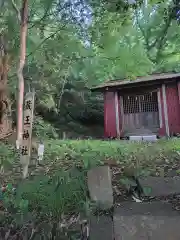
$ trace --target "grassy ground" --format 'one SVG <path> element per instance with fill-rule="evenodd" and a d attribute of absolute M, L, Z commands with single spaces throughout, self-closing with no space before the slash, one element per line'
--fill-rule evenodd
<path fill-rule="evenodd" d="M 10 195 L 5 196 L 5 201 L 7 205 L 12 207 L 11 201 L 15 201 L 14 205 L 18 211 L 24 214 L 31 213 L 37 218 L 41 217 L 45 218 L 47 222 L 53 217 L 59 221 L 64 221 L 62 215 L 63 214 L 82 212 L 87 214 L 91 207 L 91 203 L 87 201 L 87 196 L 86 173 L 89 168 L 106 163 L 113 165 L 113 171 L 119 171 L 120 175 L 123 175 L 123 170 L 132 166 L 140 175 L 159 175 L 163 176 L 167 175 L 172 171 L 179 175 L 179 156 L 177 152 L 180 148 L 180 139 L 172 139 L 168 140 L 161 140 L 156 143 L 135 143 L 123 141 L 76 140 L 49 140 L 45 141 L 45 153 L 43 165 L 34 169 L 30 167 L 31 178 L 20 183 L 18 189 L 15 199 Z M 3 180 L 7 179 L 8 183 L 15 182 L 15 174 L 20 176 L 20 172 L 16 172 L 16 168 L 18 168 L 19 164 L 18 156 L 15 152 L 12 146 L 8 145 L 0 144 L 1 162 L 5 167 L 5 173 L 1 175 Z M 82 166 L 80 171 L 74 166 Z M 11 183 L 8 188 L 12 188 Z"/>
<path fill-rule="evenodd" d="M 158 168 L 161 164 L 173 166 L 179 158 L 177 151 L 180 150 L 180 139 L 172 139 L 168 140 L 161 140 L 156 143 L 136 143 L 125 141 L 108 141 L 90 140 L 66 141 L 54 140 L 50 140 L 45 143 L 45 163 L 49 164 L 50 161 L 52 165 L 55 164 L 60 164 L 62 168 L 68 168 L 74 165 L 81 165 L 85 168 L 92 167 L 92 166 L 104 164 L 104 162 L 115 163 L 119 164 L 120 167 L 124 167 L 132 165 L 142 170 L 149 170 L 153 173 L 158 172 Z"/>
<path fill-rule="evenodd" d="M 82 166 L 83 169 L 88 169 L 94 166 L 98 165 L 102 165 L 105 163 L 112 165 L 118 164 L 119 166 L 123 168 L 131 165 L 141 170 L 151 171 L 151 174 L 158 173 L 158 169 L 163 163 L 164 167 L 168 165 L 175 169 L 176 162 L 180 158 L 177 153 L 177 151 L 180 150 L 180 139 L 175 139 L 164 140 L 160 140 L 156 143 L 141 143 L 125 141 L 111 141 L 89 140 L 45 140 L 45 151 L 43 164 L 45 168 L 40 170 L 50 171 L 51 173 L 66 169 L 70 169 L 74 166 Z M 4 145 L 2 142 L 0 145 L 0 150 L 1 156 L 0 160 L 2 165 L 9 169 L 9 167 L 16 167 L 16 165 L 19 161 L 18 156 L 11 145 Z"/>

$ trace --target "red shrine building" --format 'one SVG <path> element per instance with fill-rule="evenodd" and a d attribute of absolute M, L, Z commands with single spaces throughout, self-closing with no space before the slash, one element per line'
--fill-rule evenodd
<path fill-rule="evenodd" d="M 105 137 L 117 138 L 140 135 L 150 135 L 154 134 L 160 137 L 165 136 L 172 136 L 180 133 L 180 73 L 169 73 L 167 74 L 161 74 L 151 75 L 144 77 L 139 77 L 134 80 L 117 80 L 109 81 L 93 88 L 90 90 L 104 93 L 104 133 Z"/>

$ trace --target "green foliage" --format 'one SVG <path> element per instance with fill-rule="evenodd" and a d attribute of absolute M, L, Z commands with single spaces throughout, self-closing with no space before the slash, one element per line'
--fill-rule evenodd
<path fill-rule="evenodd" d="M 58 5 L 56 1 L 38 0 L 37 2 L 29 1 L 29 26 L 27 44 L 27 64 L 24 72 L 25 78 L 25 86 L 26 92 L 29 88 L 34 87 L 36 91 L 36 111 L 39 107 L 44 108 L 45 116 L 37 111 L 43 118 L 44 122 L 50 122 L 60 137 L 63 131 L 71 132 L 80 129 L 80 133 L 76 135 L 91 135 L 91 130 L 89 124 L 80 120 L 82 114 L 84 119 L 89 119 L 90 112 L 92 113 L 94 125 L 101 126 L 98 119 L 103 118 L 102 105 L 97 97 L 90 94 L 87 89 L 91 86 L 110 79 L 121 78 L 127 78 L 131 79 L 154 72 L 179 71 L 179 27 L 177 21 L 170 13 L 174 6 L 172 2 L 166 1 L 148 1 L 148 5 L 142 5 L 142 1 L 137 1 L 133 4 L 128 4 L 124 1 L 118 0 L 112 3 L 108 1 L 104 1 L 100 2 L 94 1 L 83 2 L 78 0 L 74 3 L 66 3 L 62 1 Z M 19 45 L 19 25 L 17 19 L 16 13 L 13 8 L 11 2 L 7 2 L 2 9 L 2 16 L 1 21 L 4 38 L 8 39 L 8 52 L 11 58 L 9 76 L 9 85 L 11 93 L 16 94 L 17 78 L 16 76 Z M 84 16 L 84 11 L 88 11 L 89 17 L 86 16 L 88 24 L 80 22 Z M 80 11 L 82 16 L 78 17 L 75 13 L 76 8 Z M 17 7 L 20 8 L 20 1 L 17 1 Z M 52 111 L 56 113 L 53 117 L 51 116 Z"/>
<path fill-rule="evenodd" d="M 5 144 L 1 142 L 0 145 L 1 158 L 0 159 L 0 167 L 2 171 L 3 169 L 3 171 L 8 169 L 8 168 L 12 167 L 12 165 L 16 159 L 17 159 L 18 155 L 14 148 L 10 145 Z"/>
<path fill-rule="evenodd" d="M 145 196 L 149 196 L 150 195 L 152 191 L 151 187 L 144 187 L 143 190 Z"/>
<path fill-rule="evenodd" d="M 18 218 L 21 224 L 29 219 L 49 218 L 50 224 L 47 229 L 52 228 L 52 222 L 53 217 L 57 219 L 64 213 L 83 211 L 90 208 L 86 198 L 87 189 L 85 176 L 88 169 L 112 161 L 117 162 L 122 168 L 132 166 L 136 167 L 137 173 L 141 175 L 154 174 L 160 174 L 160 170 L 156 166 L 163 161 L 174 164 L 179 148 L 179 140 L 160 141 L 156 144 L 138 143 L 111 141 L 97 141 L 85 140 L 71 141 L 67 140 L 63 141 L 58 139 L 63 133 L 76 132 L 76 137 L 80 135 L 95 136 L 102 136 L 103 116 L 103 100 L 97 95 L 89 93 L 88 87 L 110 79 L 126 77 L 132 80 L 139 76 L 155 72 L 179 71 L 180 49 L 180 37 L 179 26 L 174 15 L 174 6 L 172 1 L 148 1 L 147 6 L 141 5 L 142 1 L 138 1 L 134 4 L 130 5 L 121 0 L 111 2 L 107 0 L 98 2 L 96 1 L 76 2 L 76 7 L 80 5 L 84 8 L 88 9 L 90 17 L 87 24 L 81 22 L 83 16 L 78 17 L 71 12 L 72 6 L 52 0 L 31 0 L 29 4 L 29 25 L 27 43 L 27 62 L 24 73 L 26 91 L 33 87 L 36 91 L 36 116 L 33 131 L 41 140 L 45 141 L 44 171 L 46 175 L 41 174 L 37 177 L 33 177 L 19 184 L 16 197 L 12 193 L 12 186 L 8 185 L 8 190 L 4 196 L 4 202 L 5 206 L 17 221 Z M 8 54 L 10 58 L 8 83 L 11 94 L 16 98 L 17 82 L 16 76 L 19 50 L 19 25 L 16 12 L 11 1 L 5 1 L 1 7 L 0 34 L 6 42 Z M 18 158 L 17 154 L 11 146 L 2 143 L 0 146 L 2 171 L 15 165 Z M 17 8 L 20 9 L 21 1 L 16 1 Z M 77 165 L 82 167 L 82 172 L 76 169 Z M 58 8 L 63 6 L 61 12 Z M 14 178 L 13 173 L 10 178 Z"/>
<path fill-rule="evenodd" d="M 74 211 L 78 211 L 83 210 L 83 205 L 86 200 L 86 188 L 84 174 L 75 169 L 71 169 L 73 170 L 65 172 L 59 170 L 55 175 L 50 177 L 46 176 L 38 176 L 31 180 L 26 181 L 18 186 L 16 198 L 16 202 L 20 204 L 22 199 L 26 200 L 25 204 L 28 203 L 28 207 L 30 211 L 36 210 L 40 214 L 48 217 L 53 216 L 59 218 L 63 214 L 67 214 Z"/>
<path fill-rule="evenodd" d="M 46 214 L 61 214 L 70 211 L 74 211 L 82 209 L 86 200 L 86 191 L 87 187 L 85 178 L 87 170 L 95 166 L 104 164 L 104 162 L 111 164 L 112 161 L 117 163 L 122 169 L 128 167 L 133 166 L 138 170 L 140 175 L 153 174 L 157 173 L 156 165 L 165 160 L 166 162 L 173 163 L 178 156 L 176 152 L 179 148 L 180 143 L 180 139 L 173 139 L 169 140 L 161 140 L 156 143 L 139 143 L 120 141 L 111 141 L 83 140 L 73 141 L 49 140 L 45 141 L 44 174 L 46 171 L 46 176 L 41 175 L 29 178 L 18 185 L 15 205 L 19 208 L 25 208 L 28 204 L 28 208 L 35 209 Z M 9 192 L 13 189 L 10 183 L 8 186 Z M 82 170 L 76 167 L 81 166 Z"/>
<path fill-rule="evenodd" d="M 45 147 L 45 160 L 48 164 L 48 159 L 51 159 L 51 163 L 56 162 L 62 162 L 63 167 L 71 166 L 74 164 L 81 165 L 85 168 L 87 168 L 101 164 L 103 164 L 103 161 L 106 160 L 111 159 L 115 160 L 120 161 L 124 159 L 126 155 L 126 152 L 121 145 L 120 147 L 118 142 L 110 142 L 95 140 L 94 141 L 90 140 L 65 141 L 55 140 L 51 140 L 46 142 Z"/>
<path fill-rule="evenodd" d="M 8 184 L 7 190 L 3 197 L 3 203 L 10 214 L 9 218 L 5 217 L 2 221 L 3 225 L 9 221 L 9 224 L 14 224 L 14 222 L 20 226 L 29 221 L 38 222 L 38 226 L 37 231 L 41 236 L 45 232 L 39 229 L 46 229 L 47 236 L 51 231 L 53 221 L 63 222 L 65 216 L 80 212 L 87 216 L 94 206 L 87 198 L 87 185 L 86 180 L 87 170 L 95 166 L 104 164 L 104 162 L 111 164 L 112 161 L 117 163 L 122 170 L 133 165 L 137 171 L 142 175 L 150 174 L 155 175 L 160 174 L 161 169 L 168 164 L 174 166 L 178 157 L 177 153 L 180 143 L 180 139 L 171 139 L 169 140 L 161 140 L 156 143 L 141 143 L 121 141 L 105 141 L 81 140 L 75 141 L 49 140 L 45 141 L 45 151 L 44 170 L 36 176 L 33 174 L 26 180 L 19 182 L 15 196 L 12 191 L 13 186 Z M 129 183 L 122 171 L 122 177 L 121 182 L 128 187 Z M 145 193 L 149 194 L 151 189 L 144 189 Z M 40 225 L 45 221 L 47 225 Z M 11 175 L 11 181 L 13 182 L 13 175 Z M 162 165 L 162 168 L 156 168 Z M 31 229 L 32 225 L 27 228 Z"/>
<path fill-rule="evenodd" d="M 49 140 L 45 142 L 45 163 L 50 165 L 51 171 L 56 172 L 57 170 L 57 165 L 61 168 L 68 169 L 75 165 L 80 165 L 84 168 L 88 168 L 94 166 L 103 164 L 105 162 L 111 163 L 111 161 L 119 163 L 120 165 L 129 167 L 131 165 L 138 169 L 138 175 L 149 175 L 149 170 L 151 173 L 156 171 L 156 164 L 164 160 L 165 158 L 169 162 L 173 162 L 177 157 L 177 150 L 179 147 L 180 142 L 179 139 L 172 139 L 170 140 L 161 140 L 155 144 L 149 143 L 137 143 L 121 141 L 110 141 L 88 140 Z"/>
<path fill-rule="evenodd" d="M 45 122 L 41 117 L 36 117 L 33 124 L 33 134 L 37 136 L 39 138 L 37 139 L 43 140 L 49 138 L 58 138 L 58 135 L 56 130 L 49 122 Z"/>

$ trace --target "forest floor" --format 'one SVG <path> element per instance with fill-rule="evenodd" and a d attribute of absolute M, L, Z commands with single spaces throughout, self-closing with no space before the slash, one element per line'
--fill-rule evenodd
<path fill-rule="evenodd" d="M 126 169 L 133 169 L 134 173 L 140 176 L 157 176 L 161 177 L 172 176 L 176 176 L 180 174 L 180 165 L 178 152 L 180 149 L 180 139 L 174 138 L 167 140 L 160 140 L 155 143 L 142 143 L 126 141 L 75 140 L 45 140 L 45 152 L 44 159 L 41 165 L 37 166 L 29 166 L 30 178 L 19 183 L 17 198 L 19 202 L 16 201 L 16 209 L 18 205 L 19 211 L 24 211 L 26 204 L 31 208 L 31 212 L 39 212 L 37 209 L 44 213 L 46 217 L 55 214 L 66 216 L 71 212 L 77 213 L 86 211 L 92 207 L 90 202 L 87 207 L 87 191 L 86 176 L 88 169 L 97 166 L 107 164 L 112 168 L 112 180 L 115 199 L 116 203 L 127 198 L 126 191 L 122 187 L 121 180 L 126 174 Z M 4 167 L 4 171 L 0 177 L 1 185 L 5 184 L 12 188 L 12 183 L 18 183 L 21 177 L 20 166 L 18 156 L 12 145 L 7 145 L 0 143 L 1 163 Z M 170 196 L 165 200 L 171 202 L 176 209 L 179 210 L 179 196 Z M 9 195 L 5 197 L 7 206 L 13 197 Z M 121 198 L 117 192 L 120 192 Z"/>

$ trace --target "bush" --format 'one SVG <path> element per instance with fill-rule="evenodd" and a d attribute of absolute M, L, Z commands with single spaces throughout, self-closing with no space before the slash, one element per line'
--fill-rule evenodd
<path fill-rule="evenodd" d="M 57 129 L 56 129 L 49 123 L 44 121 L 43 118 L 39 117 L 36 117 L 34 121 L 33 128 L 33 132 L 35 132 L 35 135 L 41 139 L 54 138 L 58 138 L 58 136 Z"/>
<path fill-rule="evenodd" d="M 67 214 L 71 212 L 78 211 L 82 210 L 84 202 L 86 201 L 86 193 L 87 189 L 86 188 L 84 172 L 80 172 L 75 168 L 65 172 L 60 170 L 53 176 L 37 176 L 32 179 L 25 181 L 18 186 L 16 199 L 19 203 L 22 198 L 28 201 L 30 210 L 33 211 L 35 210 L 40 213 L 47 216 L 52 216 L 56 217 L 61 216 L 62 213 Z"/>
<path fill-rule="evenodd" d="M 0 166 L 1 170 L 3 169 L 5 171 L 11 167 L 12 167 L 12 164 L 17 160 L 18 156 L 18 155 L 16 151 L 12 145 L 9 145 L 2 142 L 0 142 Z"/>

